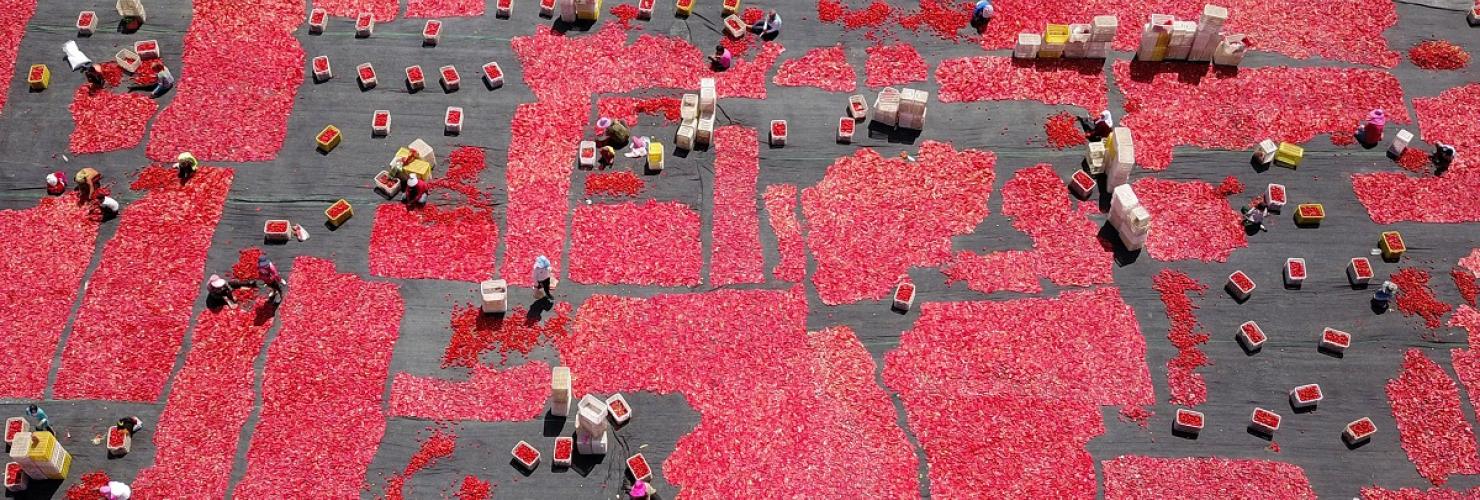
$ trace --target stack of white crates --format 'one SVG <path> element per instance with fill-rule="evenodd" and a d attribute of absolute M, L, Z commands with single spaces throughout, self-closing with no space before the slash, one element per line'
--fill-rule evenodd
<path fill-rule="evenodd" d="M 1024 59 L 1045 58 L 1107 58 L 1118 27 L 1117 19 L 1113 14 L 1093 17 L 1092 24 L 1067 24 L 1067 38 L 1062 38 L 1065 25 L 1049 25 L 1044 34 L 1036 33 L 1019 33 L 1012 57 Z"/>
<path fill-rule="evenodd" d="M 901 101 L 901 94 L 899 90 L 892 87 L 883 87 L 877 96 L 873 106 L 874 110 L 873 121 L 893 127 L 897 124 L 897 119 Z"/>
<path fill-rule="evenodd" d="M 1090 38 L 1087 50 L 1086 57 L 1091 58 L 1108 58 L 1109 51 L 1118 29 L 1118 19 L 1113 15 L 1102 15 L 1093 17 L 1090 27 Z"/>
<path fill-rule="evenodd" d="M 18 463 L 23 471 L 33 480 L 61 480 L 67 478 L 73 458 L 62 446 L 51 432 L 40 431 L 38 432 L 20 432 L 15 435 L 8 454 L 11 461 Z"/>
<path fill-rule="evenodd" d="M 1144 61 L 1182 60 L 1197 62 L 1211 61 L 1215 64 L 1235 66 L 1241 62 L 1246 46 L 1243 35 L 1223 35 L 1222 30 L 1229 14 L 1228 8 L 1209 4 L 1205 6 L 1198 21 L 1176 20 L 1172 15 L 1152 14 L 1148 23 L 1143 26 L 1142 38 L 1137 52 L 1137 59 Z"/>
<path fill-rule="evenodd" d="M 1111 209 L 1109 215 L 1109 220 L 1119 234 L 1122 242 L 1128 250 L 1136 251 L 1143 248 L 1146 238 L 1149 233 L 1150 214 L 1140 203 L 1131 186 L 1127 185 L 1121 185 L 1112 189 Z"/>
<path fill-rule="evenodd" d="M 570 407 L 572 391 L 572 380 L 570 368 L 561 366 L 552 368 L 551 414 L 555 416 L 568 416 Z"/>
<path fill-rule="evenodd" d="M 694 98 L 692 94 L 686 94 L 681 103 L 681 123 L 679 136 L 676 140 L 678 146 L 688 150 L 697 147 L 707 147 L 711 140 L 713 135 L 717 102 L 717 92 L 716 83 L 713 78 L 701 78 L 699 92 Z M 687 133 L 692 133 L 694 137 L 684 137 Z"/>
<path fill-rule="evenodd" d="M 1042 35 L 1034 33 L 1019 33 L 1016 45 L 1014 49 L 1014 58 L 1030 59 L 1037 58 L 1040 49 L 1042 45 Z"/>
<path fill-rule="evenodd" d="M 1114 128 L 1110 136 L 1104 141 L 1105 151 L 1104 169 L 1106 170 L 1107 180 L 1106 184 L 1108 188 L 1114 188 L 1126 184 L 1135 163 L 1134 145 L 1130 129 L 1123 126 Z"/>
<path fill-rule="evenodd" d="M 1244 35 L 1237 34 L 1224 36 L 1222 40 L 1214 51 L 1212 59 L 1213 64 L 1225 66 L 1239 66 L 1247 50 L 1247 45 Z"/>
<path fill-rule="evenodd" d="M 926 103 L 928 99 L 928 92 L 906 88 L 900 91 L 896 127 L 913 130 L 923 130 L 927 112 Z"/>
<path fill-rule="evenodd" d="M 582 454 L 589 455 L 603 455 L 607 453 L 609 446 L 608 431 L 608 408 L 605 401 L 589 394 L 584 396 L 578 405 L 578 412 L 576 428 L 576 437 L 577 451 Z"/>
<path fill-rule="evenodd" d="M 1195 62 L 1207 62 L 1212 60 L 1213 53 L 1222 40 L 1221 30 L 1228 17 L 1228 8 L 1209 4 L 1204 6 L 1193 41 L 1192 48 L 1188 60 Z"/>
<path fill-rule="evenodd" d="M 1142 61 L 1150 61 L 1154 62 L 1161 61 L 1165 58 L 1170 42 L 1172 27 L 1175 20 L 1173 16 L 1152 13 L 1150 21 L 1144 25 L 1136 58 Z"/>

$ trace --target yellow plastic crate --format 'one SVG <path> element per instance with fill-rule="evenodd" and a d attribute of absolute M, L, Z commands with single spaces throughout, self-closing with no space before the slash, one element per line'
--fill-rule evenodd
<path fill-rule="evenodd" d="M 404 177 L 409 179 L 409 174 L 416 174 L 420 180 L 427 181 L 431 180 L 433 171 L 433 167 L 426 161 L 418 159 L 419 160 L 413 160 L 408 164 L 403 167 L 402 171 Z"/>
<path fill-rule="evenodd" d="M 1297 169 L 1303 158 L 1303 147 L 1289 142 L 1281 142 L 1276 152 L 1275 159 L 1275 164 L 1292 169 Z"/>
<path fill-rule="evenodd" d="M 49 68 L 44 64 L 34 64 L 29 68 L 27 81 L 31 90 L 37 91 L 44 90 L 49 87 L 51 76 Z"/>
<path fill-rule="evenodd" d="M 65 456 L 60 472 L 60 473 L 48 479 L 65 480 L 69 474 L 73 461 L 73 457 L 70 453 Z"/>
<path fill-rule="evenodd" d="M 676 16 L 687 17 L 691 15 L 695 0 L 676 0 Z"/>
<path fill-rule="evenodd" d="M 1053 45 L 1064 45 L 1068 43 L 1070 32 L 1069 26 L 1061 24 L 1048 24 L 1043 35 L 1043 42 L 1044 46 Z"/>
<path fill-rule="evenodd" d="M 1400 233 L 1396 231 L 1385 231 L 1381 235 L 1379 244 L 1384 260 L 1396 260 L 1402 256 L 1406 250 L 1406 245 Z"/>
<path fill-rule="evenodd" d="M 351 204 L 344 199 L 339 199 L 324 211 L 328 220 L 332 225 L 337 226 L 341 225 L 353 216 L 353 208 Z M 343 207 L 342 211 L 335 212 L 339 207 Z"/>
<path fill-rule="evenodd" d="M 726 16 L 739 13 L 741 9 L 741 0 L 722 0 L 722 15 Z"/>
<path fill-rule="evenodd" d="M 1318 203 L 1312 203 L 1308 204 L 1301 204 L 1296 207 L 1294 219 L 1297 225 L 1305 226 L 1308 225 L 1318 225 L 1324 219 L 1325 215 L 1323 205 Z"/>
<path fill-rule="evenodd" d="M 327 125 L 316 137 L 316 141 L 317 149 L 325 153 L 331 152 L 334 149 L 342 142 L 342 134 L 336 126 L 332 125 Z"/>
<path fill-rule="evenodd" d="M 1063 54 L 1063 51 L 1056 51 L 1040 50 L 1038 53 L 1038 58 L 1050 59 L 1061 58 Z"/>
<path fill-rule="evenodd" d="M 663 144 L 656 141 L 651 141 L 648 146 L 648 155 L 647 159 L 649 168 L 653 170 L 662 170 L 664 165 L 664 154 L 665 152 Z"/>
<path fill-rule="evenodd" d="M 601 12 L 602 4 L 601 0 L 595 0 L 595 8 L 587 12 L 577 12 L 577 19 L 581 21 L 588 21 L 593 22 L 598 21 Z"/>
<path fill-rule="evenodd" d="M 34 462 L 45 462 L 51 459 L 53 452 L 58 445 L 54 435 L 50 432 L 41 431 L 31 433 L 32 441 L 31 445 L 26 452 L 26 458 Z"/>

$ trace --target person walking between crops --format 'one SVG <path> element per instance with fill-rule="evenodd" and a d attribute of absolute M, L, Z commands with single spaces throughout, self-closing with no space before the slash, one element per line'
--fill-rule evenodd
<path fill-rule="evenodd" d="M 709 57 L 712 70 L 717 71 L 726 71 L 732 66 L 733 58 L 733 53 L 722 45 L 717 45 L 715 49 L 714 55 Z"/>
<path fill-rule="evenodd" d="M 85 203 L 93 201 L 95 198 L 100 196 L 99 189 L 99 185 L 102 175 L 96 170 L 90 167 L 86 167 L 79 170 L 74 176 L 74 182 L 76 183 L 79 194 L 79 203 Z"/>
<path fill-rule="evenodd" d="M 29 404 L 26 410 L 26 415 L 37 421 L 36 426 L 37 430 L 47 432 L 53 432 L 47 415 L 45 411 L 35 404 Z"/>
<path fill-rule="evenodd" d="M 54 196 L 58 196 L 64 193 L 66 189 L 65 174 L 61 171 L 57 171 L 46 176 L 46 189 L 48 194 Z"/>
<path fill-rule="evenodd" d="M 286 287 L 286 283 L 273 263 L 264 256 L 260 256 L 258 260 L 258 269 L 259 277 L 264 284 L 272 290 L 269 296 L 269 301 L 272 305 L 276 306 L 282 303 Z"/>
<path fill-rule="evenodd" d="M 421 180 L 417 174 L 411 173 L 407 181 L 404 201 L 408 206 L 415 207 L 424 205 L 427 202 L 429 194 L 429 183 Z"/>
<path fill-rule="evenodd" d="M 536 291 L 540 294 L 538 298 L 546 298 L 553 300 L 553 294 L 551 286 L 552 276 L 552 269 L 550 260 L 545 255 L 540 255 L 535 260 L 533 271 L 533 279 L 536 284 Z"/>
<path fill-rule="evenodd" d="M 759 20 L 750 27 L 751 31 L 760 34 L 764 40 L 772 40 L 779 36 L 779 31 L 782 24 L 781 18 L 776 10 L 772 8 L 766 16 Z"/>

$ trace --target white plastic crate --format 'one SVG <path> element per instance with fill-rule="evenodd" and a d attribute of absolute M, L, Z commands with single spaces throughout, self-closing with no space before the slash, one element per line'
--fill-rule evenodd
<path fill-rule="evenodd" d="M 98 17 L 95 11 L 85 10 L 80 12 L 76 22 L 77 31 L 80 36 L 91 36 L 95 31 L 98 24 Z"/>
<path fill-rule="evenodd" d="M 448 134 L 461 134 L 465 120 L 464 108 L 451 106 L 446 109 L 444 116 L 444 132 Z"/>
<path fill-rule="evenodd" d="M 502 87 L 504 83 L 504 73 L 497 62 L 489 62 L 482 66 L 485 83 L 490 90 L 496 89 Z"/>
<path fill-rule="evenodd" d="M 321 55 L 312 58 L 312 70 L 313 76 L 316 82 L 321 83 L 332 79 L 333 75 L 332 68 L 328 55 Z"/>
<path fill-rule="evenodd" d="M 157 40 L 142 40 L 134 43 L 133 50 L 138 55 L 141 60 L 160 59 L 160 48 Z"/>
<path fill-rule="evenodd" d="M 357 38 L 366 38 L 372 36 L 375 25 L 375 20 L 372 14 L 368 13 L 362 13 L 357 16 L 355 25 Z"/>
<path fill-rule="evenodd" d="M 443 87 L 445 92 L 453 92 L 460 89 L 460 75 L 454 65 L 447 65 L 439 68 L 440 81 Z"/>
<path fill-rule="evenodd" d="M 390 133 L 391 125 L 391 116 L 389 110 L 375 110 L 372 115 L 372 135 L 382 137 L 386 136 Z"/>
<path fill-rule="evenodd" d="M 312 36 L 322 34 L 326 26 L 328 19 L 328 15 L 326 10 L 321 8 L 315 8 L 311 10 L 308 20 L 309 32 Z"/>
<path fill-rule="evenodd" d="M 440 41 L 443 26 L 441 21 L 435 20 L 427 20 L 424 25 L 422 32 L 423 40 L 423 45 L 436 46 Z"/>
<path fill-rule="evenodd" d="M 418 64 L 405 68 L 406 81 L 410 90 L 413 92 L 423 90 L 425 86 L 425 75 L 423 70 Z"/>

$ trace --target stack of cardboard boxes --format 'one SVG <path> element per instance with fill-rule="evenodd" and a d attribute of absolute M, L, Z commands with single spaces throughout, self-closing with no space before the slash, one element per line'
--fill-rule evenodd
<path fill-rule="evenodd" d="M 1090 24 L 1049 24 L 1043 34 L 1031 33 L 1020 33 L 1014 51 L 1014 58 L 1103 58 L 1107 57 L 1118 27 L 1118 20 L 1114 15 L 1095 16 Z"/>

